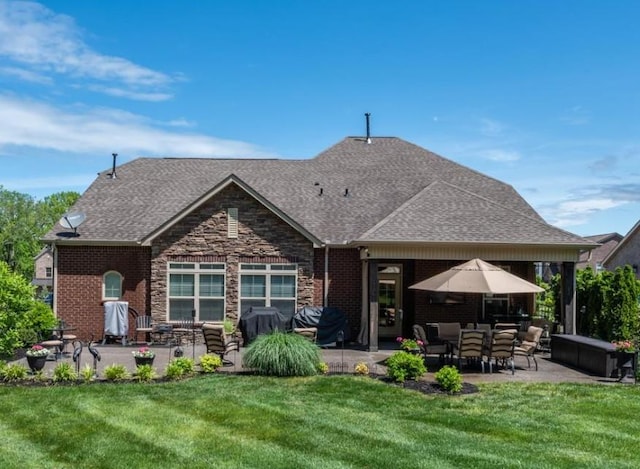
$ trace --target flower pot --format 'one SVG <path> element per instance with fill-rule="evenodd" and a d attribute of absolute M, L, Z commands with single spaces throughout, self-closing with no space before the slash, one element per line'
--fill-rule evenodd
<path fill-rule="evenodd" d="M 27 356 L 27 361 L 30 368 L 33 373 L 34 371 L 34 373 L 43 369 L 46 363 L 47 356 Z"/>
<path fill-rule="evenodd" d="M 155 357 L 134 357 L 136 365 L 136 366 L 145 365 L 153 365 L 153 362 Z"/>

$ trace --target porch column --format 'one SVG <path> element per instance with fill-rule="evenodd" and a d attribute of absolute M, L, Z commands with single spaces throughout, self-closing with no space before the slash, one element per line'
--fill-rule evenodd
<path fill-rule="evenodd" d="M 562 314 L 562 321 L 564 328 L 564 332 L 567 334 L 576 334 L 576 266 L 575 262 L 562 262 L 561 285 L 562 296 L 561 300 Z"/>
<path fill-rule="evenodd" d="M 361 298 L 361 319 L 357 342 L 362 345 L 369 345 L 369 306 L 368 283 L 368 260 L 364 259 L 361 264 L 361 291 L 362 289 Z"/>
<path fill-rule="evenodd" d="M 368 275 L 369 295 L 368 303 L 369 309 L 369 346 L 368 350 L 374 352 L 378 352 L 378 272 L 378 262 L 374 260 L 370 260 L 369 263 Z"/>

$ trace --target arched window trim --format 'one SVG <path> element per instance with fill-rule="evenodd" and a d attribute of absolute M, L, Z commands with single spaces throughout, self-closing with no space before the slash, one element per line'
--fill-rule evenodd
<path fill-rule="evenodd" d="M 102 296 L 103 300 L 120 300 L 122 296 L 123 275 L 118 272 L 119 271 L 111 270 L 104 273 L 102 279 Z M 117 275 L 118 279 L 118 287 L 119 295 L 116 297 L 112 295 L 107 295 L 107 278 L 113 274 Z"/>

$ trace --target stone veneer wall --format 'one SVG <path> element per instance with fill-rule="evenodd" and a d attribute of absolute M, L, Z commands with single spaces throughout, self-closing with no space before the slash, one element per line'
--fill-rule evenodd
<path fill-rule="evenodd" d="M 167 321 L 167 269 L 169 261 L 196 262 L 226 262 L 226 294 L 225 315 L 236 323 L 239 315 L 238 306 L 239 262 L 294 263 L 298 264 L 298 307 L 313 304 L 313 244 L 272 212 L 236 185 L 230 185 L 196 210 L 185 217 L 152 242 L 151 267 L 151 313 L 155 322 Z M 238 238 L 228 238 L 227 208 L 238 208 Z"/>

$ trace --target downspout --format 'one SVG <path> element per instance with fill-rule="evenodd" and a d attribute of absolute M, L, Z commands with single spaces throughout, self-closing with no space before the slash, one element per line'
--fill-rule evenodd
<path fill-rule="evenodd" d="M 323 307 L 328 307 L 328 296 L 329 278 L 329 274 L 328 270 L 329 266 L 329 248 L 328 244 L 325 244 L 324 268 L 323 294 Z"/>
<path fill-rule="evenodd" d="M 57 291 L 58 259 L 58 256 L 56 247 L 55 242 L 51 242 L 51 248 L 53 257 L 52 276 L 52 289 L 53 297 L 52 308 L 55 316 L 57 317 L 57 300 L 58 296 Z"/>

